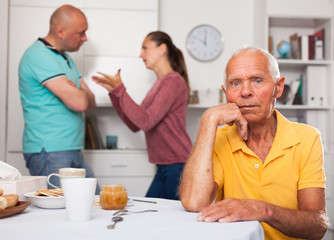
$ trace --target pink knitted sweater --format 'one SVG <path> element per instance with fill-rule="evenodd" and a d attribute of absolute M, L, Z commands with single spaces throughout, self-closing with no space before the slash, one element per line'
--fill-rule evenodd
<path fill-rule="evenodd" d="M 189 136 L 186 131 L 186 115 L 188 94 L 188 90 L 184 79 L 178 72 L 171 72 L 156 81 L 140 105 L 137 105 L 128 94 L 123 84 L 114 89 L 110 96 L 112 103 L 118 114 L 125 124 L 134 132 L 141 130 L 145 132 L 149 161 L 156 164 L 164 164 L 185 163 L 191 150 L 192 144 Z"/>

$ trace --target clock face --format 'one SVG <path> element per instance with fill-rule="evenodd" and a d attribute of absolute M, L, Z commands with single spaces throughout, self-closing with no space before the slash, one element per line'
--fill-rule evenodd
<path fill-rule="evenodd" d="M 188 36 L 187 43 L 187 48 L 192 57 L 198 60 L 203 61 L 210 61 L 216 59 L 221 53 L 223 49 L 223 39 L 220 34 L 218 30 L 212 26 L 208 25 L 200 25 L 191 30 Z"/>

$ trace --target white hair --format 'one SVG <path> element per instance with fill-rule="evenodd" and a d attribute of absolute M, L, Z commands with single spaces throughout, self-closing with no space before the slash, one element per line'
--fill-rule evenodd
<path fill-rule="evenodd" d="M 249 46 L 245 46 L 235 51 L 232 55 L 229 61 L 235 56 L 241 53 L 242 52 L 259 52 L 261 53 L 267 58 L 268 62 L 268 69 L 271 75 L 274 82 L 276 82 L 280 77 L 280 73 L 278 63 L 274 56 L 272 55 L 267 51 L 263 49 L 257 47 Z M 226 72 L 225 70 L 225 80 L 227 79 Z"/>

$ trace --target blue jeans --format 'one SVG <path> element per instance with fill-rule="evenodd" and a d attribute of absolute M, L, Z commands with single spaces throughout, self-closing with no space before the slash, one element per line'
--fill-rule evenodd
<path fill-rule="evenodd" d="M 46 152 L 44 148 L 40 153 L 24 153 L 24 157 L 26 161 L 26 165 L 29 171 L 32 176 L 47 176 L 52 173 L 58 173 L 60 168 L 86 168 L 86 178 L 94 178 L 93 172 L 86 162 L 84 161 L 83 156 L 80 150 L 63 151 L 55 152 Z M 58 178 L 54 177 L 51 177 L 50 180 L 51 183 L 57 186 L 59 186 Z M 96 194 L 99 194 L 100 190 L 99 186 L 97 184 Z"/>
<path fill-rule="evenodd" d="M 179 198 L 178 189 L 182 172 L 185 164 L 181 163 L 177 163 L 179 164 L 163 165 L 157 165 L 157 172 L 145 197 L 163 198 L 168 199 L 179 200 Z"/>

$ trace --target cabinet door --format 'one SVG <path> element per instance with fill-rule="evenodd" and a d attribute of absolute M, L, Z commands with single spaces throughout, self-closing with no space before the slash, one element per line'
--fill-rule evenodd
<path fill-rule="evenodd" d="M 146 151 L 126 150 L 85 150 L 83 153 L 85 160 L 90 166 L 94 172 L 95 175 L 101 177 L 107 177 L 142 176 L 153 176 L 155 172 L 155 165 L 148 162 L 148 157 Z"/>
<path fill-rule="evenodd" d="M 147 151 L 137 151 L 115 150 L 110 151 L 106 150 L 99 151 L 93 150 L 84 150 L 84 156 L 85 160 L 91 167 L 96 177 L 101 188 L 102 188 L 103 184 L 124 184 L 129 196 L 145 196 L 146 193 L 154 176 L 156 169 L 155 165 L 148 162 Z"/>
<path fill-rule="evenodd" d="M 110 99 L 107 91 L 102 87 L 91 80 L 93 75 L 95 75 L 99 72 L 104 72 L 110 74 L 116 74 L 117 70 L 122 69 L 121 74 L 122 80 L 126 87 L 128 92 L 135 102 L 139 104 L 142 100 L 157 78 L 152 71 L 146 69 L 142 59 L 139 58 L 142 42 L 148 33 L 158 29 L 158 12 L 156 6 L 148 7 L 139 11 L 128 9 L 114 9 L 108 6 L 104 9 L 100 9 L 92 8 L 85 11 L 89 20 L 89 28 L 87 32 L 88 41 L 84 47 L 85 51 L 84 62 L 85 67 L 83 75 L 88 85 L 96 97 L 96 102 L 98 106 L 110 104 Z M 153 6 L 156 1 L 151 1 Z M 134 5 L 130 7 L 138 7 Z"/>

